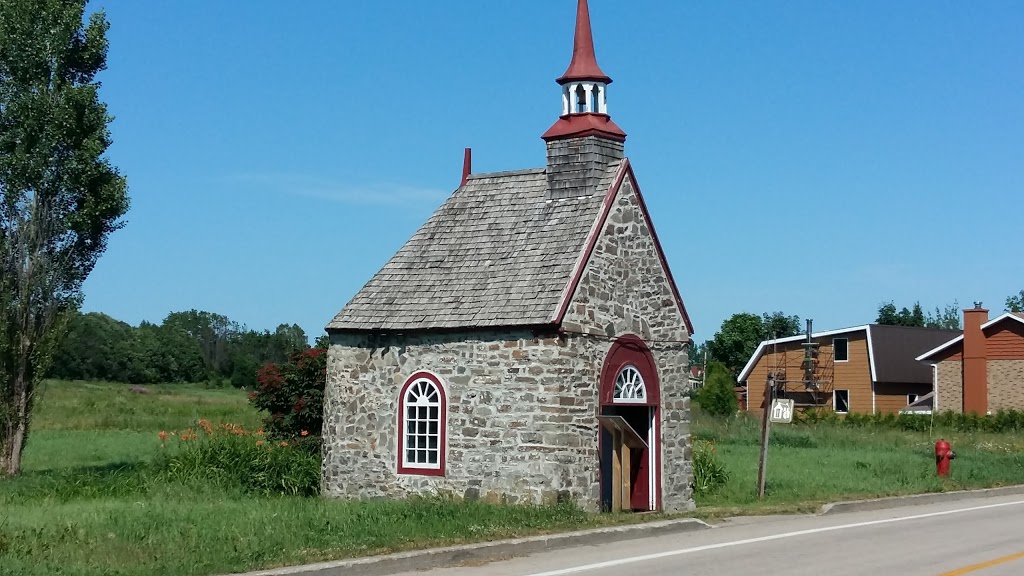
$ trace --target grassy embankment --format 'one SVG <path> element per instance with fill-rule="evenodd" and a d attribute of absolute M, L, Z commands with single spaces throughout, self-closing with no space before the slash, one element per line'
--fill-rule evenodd
<path fill-rule="evenodd" d="M 26 474 L 12 481 L 0 481 L 0 574 L 115 574 L 194 575 L 220 573 L 371 554 L 418 547 L 582 528 L 637 518 L 589 515 L 567 508 L 498 507 L 481 504 L 430 501 L 351 503 L 296 497 L 258 497 L 200 476 L 173 482 L 152 472 L 149 461 L 162 450 L 158 431 L 183 430 L 201 418 L 256 427 L 260 419 L 240 392 L 189 386 L 149 386 L 150 394 L 134 394 L 121 384 L 53 383 L 47 388 L 38 409 L 25 459 Z M 753 494 L 757 463 L 758 433 L 756 421 L 743 419 L 728 423 L 701 418 L 694 426 L 695 438 L 715 439 L 716 451 L 731 477 L 725 485 L 698 500 L 700 516 L 804 509 L 828 500 L 975 487 L 1024 482 L 1024 438 L 1018 435 L 923 433 L 821 427 L 775 427 L 769 462 L 769 497 L 759 504 Z M 935 479 L 931 444 L 941 434 L 953 443 L 958 455 L 949 481 Z"/>

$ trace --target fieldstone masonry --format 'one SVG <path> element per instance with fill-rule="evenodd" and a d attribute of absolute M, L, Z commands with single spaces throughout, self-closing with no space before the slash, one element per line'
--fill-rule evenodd
<path fill-rule="evenodd" d="M 598 373 L 611 344 L 610 337 L 633 333 L 639 336 L 648 344 L 657 365 L 662 397 L 661 416 L 663 508 L 668 511 L 692 510 L 689 417 L 687 343 L 690 339 L 682 313 L 677 306 L 668 277 L 664 269 L 648 222 L 642 210 L 632 181 L 627 177 L 623 182 L 573 299 L 563 327 L 568 332 L 581 332 L 597 337 L 589 340 Z"/>
<path fill-rule="evenodd" d="M 662 397 L 661 415 L 663 510 L 672 511 L 692 510 L 687 384 L 686 324 L 678 308 L 631 180 L 625 179 L 572 300 L 563 325 L 564 334 L 534 332 L 526 329 L 377 335 L 337 332 L 331 335 L 325 403 L 323 488 L 326 495 L 340 497 L 398 497 L 419 493 L 449 493 L 463 497 L 498 501 L 544 503 L 567 498 L 594 512 L 600 507 L 597 416 L 600 371 L 614 336 L 635 333 L 648 342 L 658 367 Z M 448 398 L 446 475 L 442 477 L 398 475 L 398 394 L 407 377 L 420 370 L 433 371 L 445 384 Z"/>

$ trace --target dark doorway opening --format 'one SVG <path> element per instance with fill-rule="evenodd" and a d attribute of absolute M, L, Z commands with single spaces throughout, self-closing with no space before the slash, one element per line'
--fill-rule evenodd
<path fill-rule="evenodd" d="M 640 437 L 649 445 L 643 449 L 634 448 L 629 451 L 629 494 L 621 496 L 622 502 L 619 509 L 628 509 L 634 511 L 647 511 L 652 509 L 651 496 L 654 492 L 654 486 L 651 459 L 651 430 L 654 420 L 654 408 L 646 405 L 606 405 L 601 407 L 601 416 L 621 416 Z M 614 510 L 615 491 L 621 488 L 615 481 L 615 464 L 617 459 L 615 438 L 607 428 L 601 425 L 599 442 L 600 450 L 600 467 L 601 509 L 606 512 Z M 628 503 L 624 500 L 628 495 Z"/>

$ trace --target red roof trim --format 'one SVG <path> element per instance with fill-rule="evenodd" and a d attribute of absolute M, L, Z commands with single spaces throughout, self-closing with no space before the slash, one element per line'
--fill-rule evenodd
<path fill-rule="evenodd" d="M 597 63 L 594 47 L 594 43 L 587 0 L 578 0 L 572 60 L 567 70 L 556 82 L 563 84 L 575 80 L 591 80 L 609 84 L 613 81 L 601 70 Z"/>
<path fill-rule="evenodd" d="M 625 132 L 613 122 L 608 114 L 592 113 L 580 113 L 561 116 L 541 137 L 546 141 L 595 135 L 620 142 L 624 142 L 626 138 Z"/>
<path fill-rule="evenodd" d="M 692 338 L 694 331 L 692 323 L 679 292 L 675 281 L 672 274 L 656 231 L 645 202 L 638 182 L 631 166 L 627 162 L 627 167 L 641 209 L 650 230 L 651 236 L 654 242 L 660 262 L 669 282 L 676 304 L 685 321 L 689 335 Z"/>
<path fill-rule="evenodd" d="M 684 305 L 669 267 L 634 173 L 628 158 L 624 158 L 602 202 L 602 209 L 589 234 L 584 248 L 572 271 L 572 275 L 562 295 L 560 305 L 552 322 L 559 325 L 563 322 L 572 298 L 577 289 L 583 273 L 596 245 L 597 240 L 602 230 L 626 175 L 630 175 L 641 210 L 650 230 L 660 262 L 668 280 L 676 304 L 682 315 L 690 337 L 694 334 L 693 325 Z"/>

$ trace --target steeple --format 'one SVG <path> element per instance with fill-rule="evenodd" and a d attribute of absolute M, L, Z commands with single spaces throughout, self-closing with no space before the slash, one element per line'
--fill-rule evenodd
<path fill-rule="evenodd" d="M 607 86 L 613 81 L 600 69 L 596 59 L 587 0 L 578 0 L 573 54 L 569 68 L 555 81 L 562 86 L 562 112 L 558 120 L 542 135 L 547 147 L 547 200 L 556 200 L 601 194 L 598 185 L 612 163 L 623 159 L 626 134 L 612 121 L 607 112 Z"/>
<path fill-rule="evenodd" d="M 611 83 L 612 79 L 605 75 L 597 63 L 596 58 L 587 0 L 579 0 L 578 4 L 572 60 L 567 71 L 555 81 L 563 86 L 572 81 L 590 80 L 607 84 Z"/>
<path fill-rule="evenodd" d="M 588 4 L 588 0 L 578 0 L 573 52 L 570 64 L 564 74 L 555 81 L 562 86 L 562 110 L 560 118 L 542 137 L 545 141 L 594 135 L 620 142 L 625 141 L 626 135 L 608 116 L 607 87 L 612 81 L 599 67 L 596 58 Z"/>

